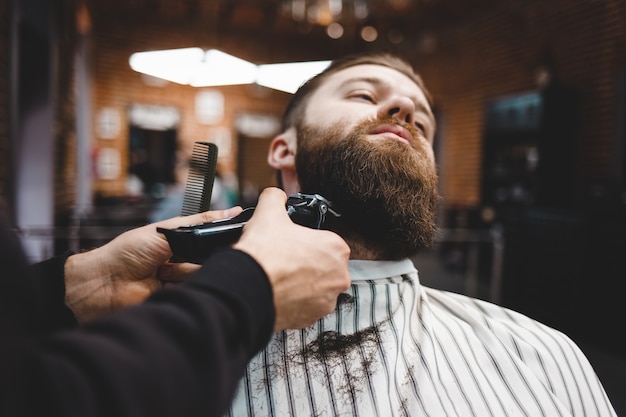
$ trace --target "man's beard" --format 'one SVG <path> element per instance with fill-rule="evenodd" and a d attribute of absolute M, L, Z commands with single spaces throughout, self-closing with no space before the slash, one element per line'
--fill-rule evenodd
<path fill-rule="evenodd" d="M 370 258 L 383 260 L 394 260 L 412 256 L 422 249 L 432 245 L 436 229 L 435 214 L 438 200 L 437 177 L 435 166 L 422 142 L 415 139 L 410 147 L 399 141 L 385 138 L 370 140 L 365 136 L 372 128 L 386 123 L 400 124 L 390 118 L 364 121 L 344 137 L 340 128 L 321 129 L 305 125 L 298 126 L 298 147 L 296 155 L 296 168 L 302 193 L 318 193 L 331 201 L 341 217 L 335 220 L 328 216 L 327 228 L 335 231 L 352 244 L 367 252 Z M 415 128 L 407 124 L 402 124 L 416 139 L 418 134 Z"/>

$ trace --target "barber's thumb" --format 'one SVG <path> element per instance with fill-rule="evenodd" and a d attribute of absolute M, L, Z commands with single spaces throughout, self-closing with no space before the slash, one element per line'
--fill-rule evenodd
<path fill-rule="evenodd" d="M 257 205 L 257 209 L 263 209 L 267 207 L 272 206 L 280 205 L 284 209 L 285 204 L 287 200 L 287 197 L 284 191 L 278 188 L 274 187 L 269 187 L 264 189 L 260 195 Z"/>

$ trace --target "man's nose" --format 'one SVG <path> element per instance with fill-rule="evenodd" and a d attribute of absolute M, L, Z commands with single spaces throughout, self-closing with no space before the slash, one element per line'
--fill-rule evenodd
<path fill-rule="evenodd" d="M 385 116 L 395 118 L 403 122 L 411 124 L 414 122 L 415 106 L 412 100 L 406 97 L 400 96 L 392 97 L 380 108 L 380 116 Z"/>

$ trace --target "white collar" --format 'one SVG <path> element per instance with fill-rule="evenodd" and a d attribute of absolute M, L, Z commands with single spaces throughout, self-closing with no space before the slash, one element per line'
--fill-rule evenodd
<path fill-rule="evenodd" d="M 385 278 L 407 274 L 416 273 L 416 269 L 411 260 L 407 258 L 402 260 L 394 261 L 349 260 L 349 270 L 352 281 L 359 281 Z"/>

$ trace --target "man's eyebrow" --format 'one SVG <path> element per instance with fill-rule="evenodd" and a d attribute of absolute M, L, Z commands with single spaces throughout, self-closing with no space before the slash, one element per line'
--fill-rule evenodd
<path fill-rule="evenodd" d="M 350 78 L 344 81 L 340 84 L 340 88 L 348 86 L 351 84 L 359 82 L 363 82 L 375 85 L 380 85 L 385 84 L 384 81 L 379 78 L 375 77 L 356 77 L 354 78 Z"/>

